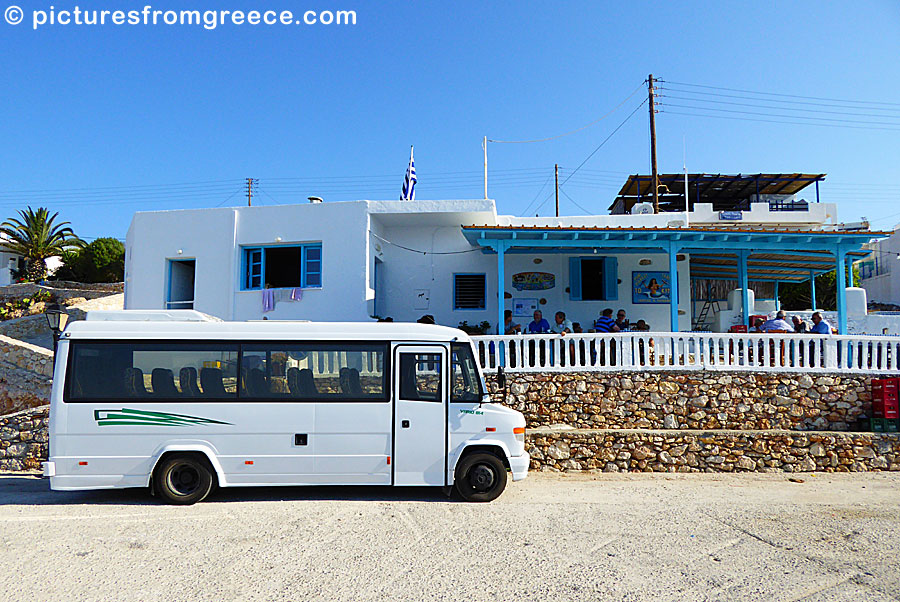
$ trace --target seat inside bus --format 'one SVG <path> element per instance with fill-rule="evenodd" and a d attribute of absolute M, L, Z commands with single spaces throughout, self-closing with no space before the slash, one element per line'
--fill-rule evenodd
<path fill-rule="evenodd" d="M 153 395 L 163 397 L 177 397 L 179 394 L 174 382 L 174 376 L 172 370 L 164 368 L 154 368 L 151 373 L 151 384 L 153 391 Z"/>
<path fill-rule="evenodd" d="M 308 368 L 301 369 L 294 367 L 287 369 L 287 380 L 289 389 L 292 395 L 296 397 L 314 397 L 319 394 L 312 371 Z"/>
<path fill-rule="evenodd" d="M 131 367 L 125 369 L 125 382 L 127 395 L 139 397 L 149 395 L 145 385 L 143 371 L 137 368 Z"/>
<path fill-rule="evenodd" d="M 201 391 L 198 384 L 198 374 L 196 368 L 192 367 L 183 367 L 179 372 L 179 381 L 182 393 L 187 396 L 198 397 L 202 395 Z"/>
<path fill-rule="evenodd" d="M 203 367 L 200 372 L 200 381 L 204 396 L 224 397 L 229 395 L 225 388 L 223 381 L 223 374 L 221 369 L 217 368 L 209 368 Z"/>

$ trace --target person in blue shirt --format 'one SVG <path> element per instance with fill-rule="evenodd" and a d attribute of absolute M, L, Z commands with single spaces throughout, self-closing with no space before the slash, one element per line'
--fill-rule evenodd
<path fill-rule="evenodd" d="M 814 325 L 809 333 L 830 335 L 832 332 L 831 326 L 823 319 L 820 312 L 814 312 L 812 315 L 812 321 Z"/>
<path fill-rule="evenodd" d="M 617 332 L 621 330 L 616 324 L 612 317 L 613 311 L 611 308 L 607 308 L 602 311 L 601 315 L 594 323 L 594 329 L 596 332 L 603 333 Z"/>
<path fill-rule="evenodd" d="M 548 321 L 542 317 L 542 313 L 541 310 L 535 310 L 533 315 L 534 319 L 528 326 L 528 332 L 531 334 L 545 334 L 550 332 L 550 325 Z"/>

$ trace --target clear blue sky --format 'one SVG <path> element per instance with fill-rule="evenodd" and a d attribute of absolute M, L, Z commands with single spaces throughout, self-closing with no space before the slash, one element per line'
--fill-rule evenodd
<path fill-rule="evenodd" d="M 481 198 L 482 136 L 507 140 L 542 138 L 575 129 L 605 114 L 633 92 L 650 73 L 667 81 L 822 98 L 888 103 L 880 105 L 751 95 L 708 88 L 663 89 L 663 112 L 658 115 L 660 171 L 682 170 L 682 139 L 686 139 L 688 170 L 707 172 L 824 172 L 823 200 L 839 202 L 840 217 L 850 222 L 865 214 L 876 227 L 891 228 L 900 218 L 900 3 L 890 0 L 861 3 L 785 2 L 360 2 L 232 2 L 229 9 L 355 9 L 357 26 L 225 26 L 212 31 L 186 26 L 30 27 L 31 9 L 49 9 L 51 2 L 18 1 L 26 10 L 26 21 L 14 27 L 0 20 L 3 94 L 0 98 L 0 212 L 5 218 L 27 203 L 57 209 L 84 237 L 124 236 L 134 211 L 241 204 L 240 179 L 260 178 L 259 204 L 298 202 L 313 194 L 332 200 L 398 198 L 411 144 L 415 144 L 419 198 Z M 491 194 L 502 213 L 531 213 L 551 193 L 554 162 L 567 174 L 577 167 L 647 95 L 639 91 L 615 113 L 579 133 L 542 144 L 490 144 Z M 604 213 L 627 174 L 649 171 L 648 118 L 645 105 L 564 185 L 563 214 Z M 677 115 L 674 104 L 712 107 L 719 116 L 799 121 L 794 118 L 749 115 L 760 112 L 834 119 L 803 125 Z M 140 9 L 144 2 L 91 2 L 92 9 Z M 862 120 L 898 125 L 888 130 L 835 127 Z M 220 8 L 200 1 L 154 8 Z M 758 98 L 823 104 L 761 103 Z M 552 199 L 538 209 L 544 216 L 553 212 Z M 55 0 L 57 10 L 75 5 Z"/>

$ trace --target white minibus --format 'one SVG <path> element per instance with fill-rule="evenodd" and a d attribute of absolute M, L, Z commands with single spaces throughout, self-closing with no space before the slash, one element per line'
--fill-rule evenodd
<path fill-rule="evenodd" d="M 87 313 L 87 320 L 70 323 L 60 337 L 51 396 L 49 458 L 43 469 L 54 490 L 144 487 L 171 504 L 192 504 L 205 498 L 214 487 L 281 485 L 378 485 L 454 487 L 465 501 L 491 501 L 505 489 L 508 470 L 514 481 L 526 478 L 530 459 L 525 450 L 525 420 L 521 413 L 490 401 L 470 339 L 462 331 L 440 326 L 405 323 L 317 323 L 289 321 L 222 322 L 191 310 L 157 311 L 124 310 Z"/>

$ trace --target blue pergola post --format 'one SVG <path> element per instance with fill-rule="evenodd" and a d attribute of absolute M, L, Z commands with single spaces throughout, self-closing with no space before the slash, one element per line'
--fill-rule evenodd
<path fill-rule="evenodd" d="M 777 279 L 774 283 L 775 308 L 777 312 L 781 309 L 780 305 L 779 290 L 779 282 Z"/>
<path fill-rule="evenodd" d="M 506 243 L 503 241 L 498 241 L 496 246 L 498 259 L 497 261 L 498 289 L 497 297 L 498 299 L 498 321 L 497 323 L 498 335 L 505 335 L 504 322 L 505 288 L 504 284 L 505 282 L 505 257 Z M 497 350 L 498 358 L 498 366 L 505 366 L 505 356 L 503 346 L 498 345 L 499 349 Z"/>
<path fill-rule="evenodd" d="M 670 328 L 671 332 L 679 332 L 678 321 L 678 283 L 677 260 L 678 247 L 673 243 L 669 243 L 669 267 L 670 289 Z"/>
<path fill-rule="evenodd" d="M 847 334 L 846 296 L 846 272 L 845 268 L 846 250 L 842 247 L 838 245 L 836 252 L 837 266 L 836 264 L 837 274 L 836 282 L 837 289 L 838 332 L 842 335 Z"/>
<path fill-rule="evenodd" d="M 814 271 L 810 271 L 810 279 L 811 301 L 811 308 L 814 312 L 817 308 L 816 303 L 816 294 L 815 281 L 816 275 Z"/>
<path fill-rule="evenodd" d="M 853 273 L 852 269 L 853 257 L 846 257 L 847 280 L 846 278 L 848 288 L 854 286 L 853 279 Z"/>
<path fill-rule="evenodd" d="M 738 265 L 739 285 L 742 291 L 742 315 L 743 323 L 748 326 L 748 330 L 752 326 L 749 322 L 750 317 L 749 302 L 749 281 L 747 264 L 748 250 L 740 250 L 738 253 Z"/>

